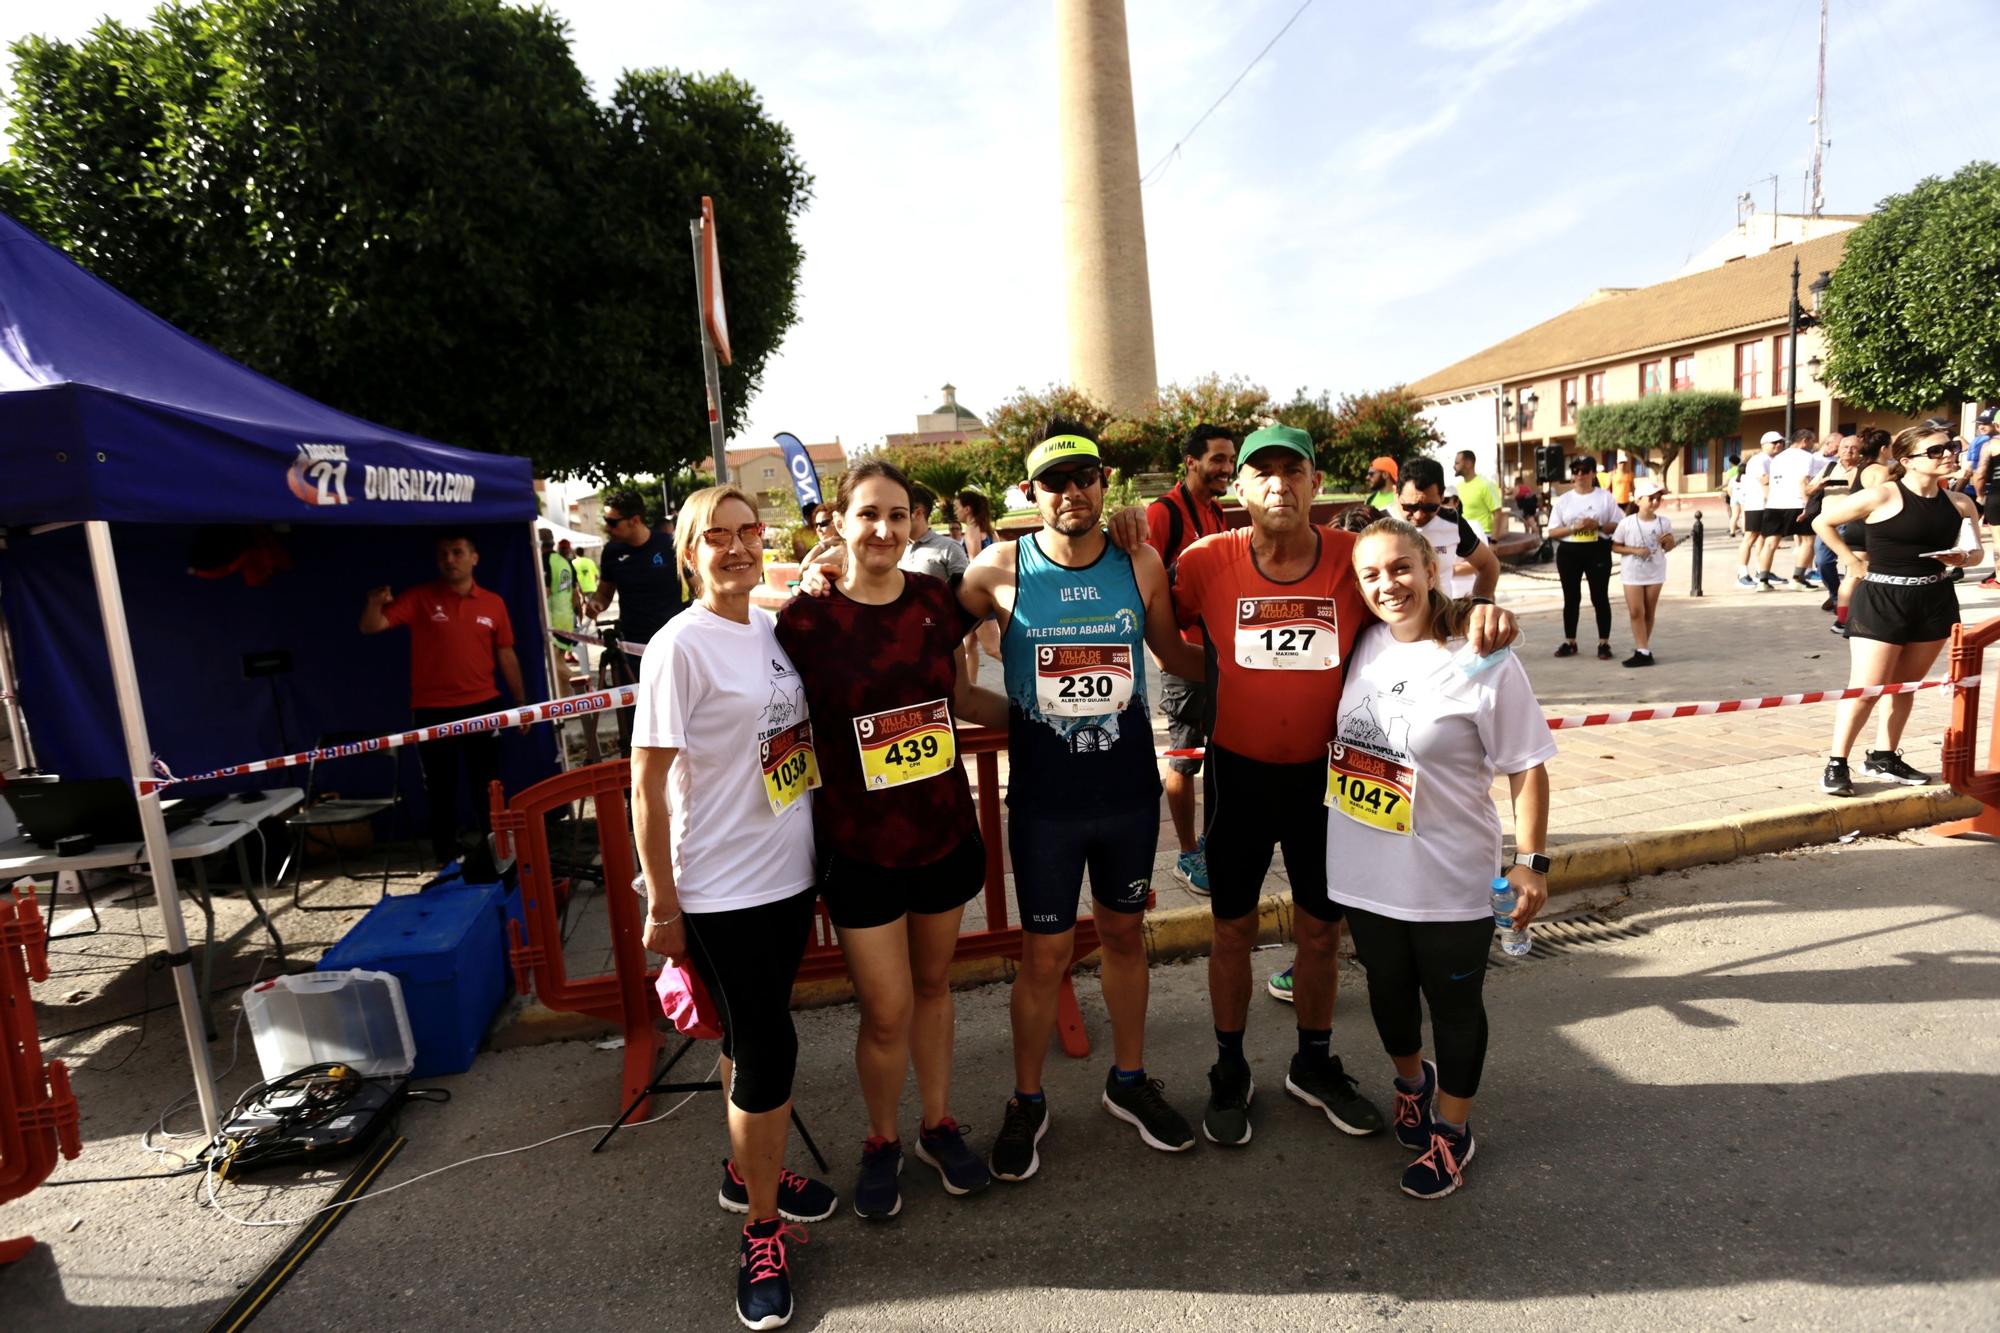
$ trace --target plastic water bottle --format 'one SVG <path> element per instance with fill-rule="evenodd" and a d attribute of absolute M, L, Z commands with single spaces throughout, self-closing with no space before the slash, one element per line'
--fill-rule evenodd
<path fill-rule="evenodd" d="M 1494 878 L 1491 883 L 1493 913 L 1500 932 L 1503 951 L 1510 956 L 1518 957 L 1528 954 L 1531 946 L 1527 926 L 1515 927 L 1511 917 L 1516 903 L 1516 894 L 1510 882 L 1503 876 Z"/>

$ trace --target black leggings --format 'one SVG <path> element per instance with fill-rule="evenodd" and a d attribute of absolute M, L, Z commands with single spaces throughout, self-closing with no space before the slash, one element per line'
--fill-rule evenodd
<path fill-rule="evenodd" d="M 1607 594 L 1612 565 L 1611 544 L 1601 536 L 1596 542 L 1576 542 L 1560 541 L 1556 542 L 1557 568 L 1563 595 L 1563 623 L 1565 640 L 1574 640 L 1577 632 L 1583 580 L 1587 577 L 1599 640 L 1609 640 L 1613 611 Z"/>
<path fill-rule="evenodd" d="M 798 1047 L 791 1011 L 791 989 L 810 935 L 817 890 L 811 887 L 786 899 L 737 910 L 685 913 L 690 960 L 717 1005 L 722 1030 L 722 1054 L 733 1062 L 729 1100 L 741 1111 L 754 1114 L 780 1109 L 790 1100 Z"/>
<path fill-rule="evenodd" d="M 1393 1057 L 1414 1055 L 1423 1049 L 1419 995 L 1429 1009 L 1439 1090 L 1450 1096 L 1472 1098 L 1478 1090 L 1488 1039 L 1488 1026 L 1482 998 L 1483 981 L 1495 923 L 1491 918 L 1454 922 L 1407 922 L 1348 905 L 1345 916 L 1356 953 L 1366 971 L 1371 1012 L 1387 1053 Z"/>

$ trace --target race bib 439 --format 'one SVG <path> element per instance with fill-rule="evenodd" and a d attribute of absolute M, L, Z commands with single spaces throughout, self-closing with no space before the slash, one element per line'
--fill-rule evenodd
<path fill-rule="evenodd" d="M 1393 758 L 1359 746 L 1334 741 L 1329 750 L 1327 804 L 1358 823 L 1400 836 L 1412 836 L 1414 825 L 1414 798 L 1418 770 Z"/>
<path fill-rule="evenodd" d="M 1235 636 L 1235 657 L 1238 664 L 1251 669 L 1328 671 L 1338 666 L 1339 654 L 1336 605 L 1331 599 L 1287 597 L 1240 598 Z"/>
<path fill-rule="evenodd" d="M 803 720 L 760 742 L 760 761 L 767 795 L 773 814 L 782 814 L 806 792 L 821 785 L 814 749 L 810 720 Z"/>
<path fill-rule="evenodd" d="M 1125 645 L 1075 643 L 1036 647 L 1036 692 L 1038 709 L 1044 717 L 1089 717 L 1121 712 L 1129 705 L 1133 691 L 1133 649 Z"/>
<path fill-rule="evenodd" d="M 856 718 L 853 724 L 863 773 L 864 789 L 873 792 L 927 779 L 949 772 L 956 763 L 954 735 L 948 701 L 941 699 L 911 707 L 888 710 Z"/>

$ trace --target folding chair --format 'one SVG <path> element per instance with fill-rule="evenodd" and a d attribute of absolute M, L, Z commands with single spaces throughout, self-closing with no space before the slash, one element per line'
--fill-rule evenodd
<path fill-rule="evenodd" d="M 349 878 L 342 843 L 328 832 L 369 821 L 385 811 L 392 812 L 390 844 L 384 851 L 381 892 L 376 901 L 388 898 L 394 843 L 401 832 L 403 804 L 401 788 L 401 748 L 385 751 L 390 780 L 389 794 L 377 797 L 315 799 L 318 758 L 309 762 L 304 801 L 285 821 L 292 841 L 279 875 L 280 886 L 288 872 L 293 872 L 292 906 L 297 910 L 311 912 L 353 911 L 374 905 L 367 903 L 309 905 L 302 902 L 301 885 L 305 855 L 314 848 L 315 834 L 322 836 L 318 847 L 333 851 L 339 878 Z M 314 750 L 368 738 L 369 732 L 339 732 L 322 734 Z"/>

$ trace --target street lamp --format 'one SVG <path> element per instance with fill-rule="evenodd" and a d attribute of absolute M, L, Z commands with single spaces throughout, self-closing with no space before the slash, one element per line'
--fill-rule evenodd
<path fill-rule="evenodd" d="M 1801 331 L 1817 325 L 1825 293 L 1830 284 L 1830 274 L 1823 270 L 1809 287 L 1812 309 L 1810 313 L 1801 308 L 1799 298 L 1800 263 L 1795 255 L 1791 273 L 1791 290 L 1788 315 L 1787 384 L 1784 433 L 1789 444 L 1794 432 L 1798 335 Z M 1808 366 L 1817 362 L 1816 357 Z"/>

